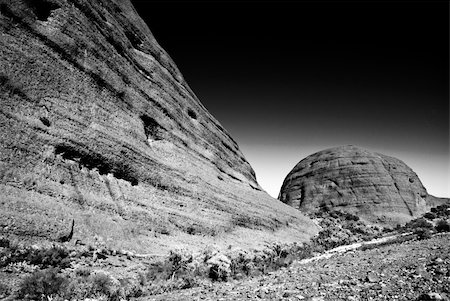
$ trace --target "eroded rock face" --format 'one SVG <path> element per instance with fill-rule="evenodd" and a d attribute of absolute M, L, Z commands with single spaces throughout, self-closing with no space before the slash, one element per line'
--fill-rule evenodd
<path fill-rule="evenodd" d="M 204 246 L 205 239 L 227 234 L 238 244 L 240 239 L 232 238 L 234 229 L 240 227 L 252 232 L 278 230 L 289 224 L 294 225 L 286 237 L 306 237 L 316 229 L 307 219 L 271 198 L 260 189 L 252 169 L 231 137 L 198 100 L 169 56 L 158 44 L 128 0 L 0 0 L 0 210 L 0 232 L 12 235 L 50 239 L 69 227 L 71 220 L 75 219 L 75 237 L 86 241 L 124 245 L 135 249 L 162 248 L 190 245 Z"/>
<path fill-rule="evenodd" d="M 281 201 L 305 212 L 315 211 L 323 206 L 350 212 L 362 216 L 371 221 L 375 222 L 402 223 L 422 214 L 430 208 L 427 202 L 428 193 L 413 170 L 400 160 L 395 158 L 373 152 L 354 146 L 343 146 L 321 151 L 309 156 L 298 163 L 286 178 L 282 186 L 279 197 Z"/>

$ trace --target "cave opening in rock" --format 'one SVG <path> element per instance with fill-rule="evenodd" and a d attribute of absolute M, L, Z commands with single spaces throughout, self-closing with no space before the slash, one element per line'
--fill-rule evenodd
<path fill-rule="evenodd" d="M 156 140 L 162 140 L 163 138 L 163 133 L 165 130 L 156 120 L 146 115 L 143 115 L 140 117 L 144 125 L 144 129 L 147 139 Z"/>
<path fill-rule="evenodd" d="M 47 20 L 51 14 L 52 11 L 59 8 L 60 6 L 55 3 L 49 1 L 43 0 L 26 0 L 25 2 L 28 6 L 33 12 L 39 20 L 43 21 L 47 21 Z"/>
<path fill-rule="evenodd" d="M 143 42 L 141 38 L 135 33 L 131 31 L 126 31 L 125 34 L 128 39 L 133 47 L 136 49 L 139 49 L 140 45 L 144 43 Z"/>
<path fill-rule="evenodd" d="M 192 109 L 188 109 L 187 114 L 188 112 L 189 117 L 196 120 L 197 119 L 197 115 Z"/>
<path fill-rule="evenodd" d="M 40 121 L 47 127 L 51 126 L 51 123 L 48 118 L 44 117 L 40 117 Z"/>
<path fill-rule="evenodd" d="M 66 144 L 62 144 L 55 146 L 55 154 L 60 155 L 65 159 L 74 161 L 78 162 L 81 166 L 85 167 L 90 170 L 97 169 L 99 174 L 104 175 L 111 173 L 115 178 L 124 180 L 130 182 L 132 186 L 138 185 L 138 180 L 132 167 L 124 162 L 117 160 L 111 160 L 100 154 Z"/>

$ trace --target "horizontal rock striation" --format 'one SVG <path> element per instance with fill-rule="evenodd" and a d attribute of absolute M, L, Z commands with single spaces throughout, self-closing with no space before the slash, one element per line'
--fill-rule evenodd
<path fill-rule="evenodd" d="M 418 177 L 413 170 L 399 159 L 376 153 L 354 146 L 342 146 L 321 151 L 309 156 L 298 163 L 288 175 L 284 181 L 279 196 L 281 201 L 305 212 L 312 212 L 318 210 L 321 206 L 346 211 L 363 217 L 372 222 L 401 223 L 414 218 L 427 211 L 435 200 L 427 202 L 428 194 Z"/>
<path fill-rule="evenodd" d="M 263 192 L 256 181 L 254 172 L 229 134 L 198 100 L 169 56 L 160 46 L 128 0 L 0 0 L 0 233 L 30 238 L 50 239 L 69 227 L 73 217 L 76 225 L 74 239 L 127 246 L 141 251 L 156 246 L 162 250 L 177 246 L 189 245 L 202 247 L 219 235 L 228 236 L 231 242 L 242 243 L 249 242 L 245 236 L 234 238 L 236 228 L 255 234 L 255 242 L 262 242 L 267 229 L 277 231 L 292 226 L 285 236 L 286 240 L 304 239 L 316 229 L 305 217 L 273 199 Z"/>

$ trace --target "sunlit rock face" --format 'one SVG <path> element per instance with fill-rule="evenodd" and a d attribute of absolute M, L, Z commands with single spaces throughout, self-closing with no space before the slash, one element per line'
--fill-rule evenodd
<path fill-rule="evenodd" d="M 321 151 L 311 155 L 299 162 L 288 175 L 284 181 L 279 197 L 281 201 L 305 212 L 313 212 L 323 207 L 351 212 L 374 222 L 401 223 L 423 214 L 436 201 L 430 197 L 415 172 L 399 159 L 376 153 L 354 146 L 342 146 Z"/>
<path fill-rule="evenodd" d="M 160 46 L 128 0 L 0 0 L 0 233 L 30 238 L 52 239 L 75 219 L 75 238 L 90 242 L 97 241 L 140 249 L 156 248 L 165 249 L 182 246 L 204 247 L 204 243 L 221 236 L 224 243 L 258 243 L 267 238 L 255 234 L 269 232 L 274 236 L 290 224 L 289 232 L 281 238 L 287 241 L 303 240 L 316 231 L 314 225 L 300 213 L 270 197 L 260 189 L 253 170 L 242 154 L 236 142 L 198 100 L 169 56 Z M 252 241 L 235 235 L 236 228 L 254 235 Z"/>

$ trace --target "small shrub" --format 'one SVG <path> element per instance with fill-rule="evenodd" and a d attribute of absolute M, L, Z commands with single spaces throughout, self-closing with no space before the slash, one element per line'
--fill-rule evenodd
<path fill-rule="evenodd" d="M 11 291 L 10 287 L 5 284 L 1 283 L 0 284 L 0 299 L 2 299 L 9 295 L 10 295 Z"/>
<path fill-rule="evenodd" d="M 55 268 L 49 268 L 49 269 L 37 271 L 34 273 L 24 278 L 20 284 L 17 293 L 17 297 L 21 300 L 41 300 L 42 298 L 57 295 L 67 283 L 67 279 L 59 274 L 59 269 Z"/>
<path fill-rule="evenodd" d="M 0 247 L 7 248 L 9 248 L 10 244 L 10 242 L 7 238 L 1 237 L 0 238 Z"/>
<path fill-rule="evenodd" d="M 74 300 L 81 300 L 94 297 L 99 298 L 106 298 L 107 300 L 116 301 L 120 300 L 124 295 L 121 284 L 118 280 L 114 278 L 104 271 L 96 271 L 92 272 L 86 269 L 80 269 L 75 271 L 75 275 L 68 282 L 64 291 L 60 293 L 65 299 Z"/>
<path fill-rule="evenodd" d="M 450 216 L 450 205 L 444 204 L 433 208 L 431 208 L 431 212 L 435 213 L 436 215 L 436 217 L 443 217 Z"/>
<path fill-rule="evenodd" d="M 432 212 L 428 212 L 423 215 L 423 216 L 425 219 L 432 220 L 436 218 L 436 214 Z"/>
<path fill-rule="evenodd" d="M 438 221 L 435 227 L 436 231 L 439 232 L 450 232 L 450 223 L 447 221 L 442 219 Z"/>
<path fill-rule="evenodd" d="M 81 206 L 85 205 L 87 203 L 85 198 L 80 194 L 73 194 L 69 196 L 68 200 L 69 202 L 77 204 Z"/>
<path fill-rule="evenodd" d="M 58 247 L 53 247 L 49 249 L 40 249 L 31 251 L 28 257 L 27 256 L 27 261 L 31 264 L 40 266 L 44 268 L 49 267 L 53 267 L 66 268 L 70 266 L 70 262 L 69 253 L 67 249 Z"/>
<path fill-rule="evenodd" d="M 120 279 L 119 281 L 123 291 L 123 296 L 126 296 L 127 300 L 129 298 L 137 298 L 142 296 L 143 294 L 143 285 L 140 279 L 132 279 L 129 278 L 125 279 Z M 138 274 L 138 278 L 140 277 Z"/>
<path fill-rule="evenodd" d="M 222 254 L 218 254 L 210 258 L 207 262 L 207 264 L 209 268 L 209 276 L 212 280 L 217 281 L 226 281 L 231 274 L 231 263 L 230 259 L 226 256 Z"/>
<path fill-rule="evenodd" d="M 416 219 L 411 221 L 405 225 L 405 228 L 413 230 L 416 229 L 423 228 L 428 229 L 433 228 L 433 224 L 424 218 L 418 218 Z"/>
<path fill-rule="evenodd" d="M 116 300 L 120 300 L 120 285 L 117 280 L 112 277 L 107 273 L 102 271 L 99 271 L 92 274 L 89 279 L 92 285 L 91 290 L 92 295 L 103 295 L 108 297 L 108 300 L 114 301 Z"/>
<path fill-rule="evenodd" d="M 163 261 L 153 263 L 148 266 L 147 274 L 139 276 L 139 281 L 144 283 L 148 281 L 151 283 L 147 290 L 151 294 L 163 293 L 179 289 L 189 288 L 197 285 L 199 279 L 207 276 L 207 267 L 205 263 L 210 254 L 206 251 L 202 254 L 195 257 L 190 253 L 183 250 L 178 250 L 176 251 L 171 251 L 168 257 Z"/>
<path fill-rule="evenodd" d="M 421 240 L 431 238 L 432 234 L 432 230 L 431 232 L 430 228 L 416 228 L 413 233 L 416 235 L 417 235 L 418 239 Z"/>

